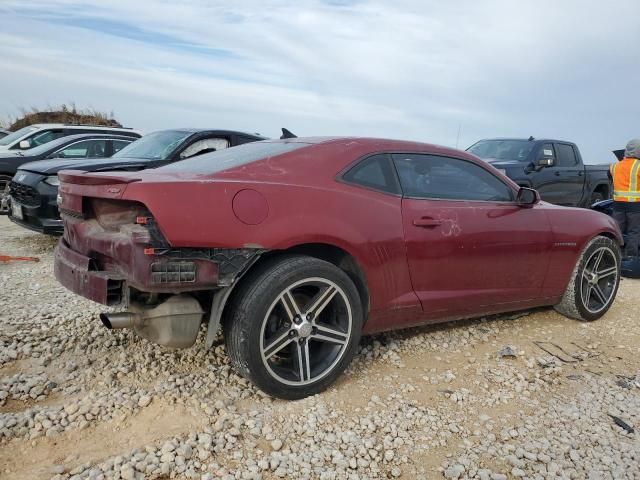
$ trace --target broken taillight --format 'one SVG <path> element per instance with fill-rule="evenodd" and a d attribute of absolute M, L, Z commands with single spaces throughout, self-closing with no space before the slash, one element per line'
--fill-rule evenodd
<path fill-rule="evenodd" d="M 89 204 L 93 215 L 103 228 L 112 229 L 124 224 L 136 224 L 139 217 L 148 217 L 148 211 L 144 205 L 138 202 L 130 201 L 106 199 L 94 198 L 89 198 Z"/>

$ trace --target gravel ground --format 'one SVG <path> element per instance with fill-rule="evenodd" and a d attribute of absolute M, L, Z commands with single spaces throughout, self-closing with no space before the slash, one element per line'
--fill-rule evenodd
<path fill-rule="evenodd" d="M 640 428 L 640 281 L 623 280 L 615 305 L 603 319 L 589 325 L 566 319 L 549 309 L 513 315 L 418 328 L 364 339 L 358 356 L 347 373 L 328 392 L 297 402 L 271 400 L 233 372 L 221 344 L 208 352 L 203 349 L 204 329 L 195 348 L 170 352 L 125 332 L 104 330 L 96 316 L 104 308 L 73 295 L 57 284 L 52 275 L 53 239 L 21 229 L 0 216 L 0 255 L 37 255 L 39 263 L 19 261 L 0 265 L 0 478 L 106 479 L 177 478 L 215 479 L 342 478 L 613 479 L 640 478 L 640 436 L 625 429 Z"/>

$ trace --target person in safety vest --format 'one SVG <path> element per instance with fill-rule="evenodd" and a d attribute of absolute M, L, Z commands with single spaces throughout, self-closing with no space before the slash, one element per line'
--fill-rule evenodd
<path fill-rule="evenodd" d="M 640 139 L 632 139 L 626 146 L 623 159 L 617 163 L 610 166 L 610 174 L 613 184 L 613 217 L 618 223 L 622 232 L 625 236 L 625 256 L 638 256 L 640 241 Z"/>

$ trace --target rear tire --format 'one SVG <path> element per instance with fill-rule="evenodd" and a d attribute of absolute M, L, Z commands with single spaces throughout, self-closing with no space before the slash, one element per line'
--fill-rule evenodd
<path fill-rule="evenodd" d="M 602 236 L 597 236 L 590 241 L 584 249 L 572 273 L 571 278 L 560 303 L 554 306 L 555 310 L 568 317 L 583 321 L 592 321 L 600 318 L 608 311 L 615 298 L 620 280 L 621 253 L 620 246 L 612 239 Z"/>
<path fill-rule="evenodd" d="M 225 342 L 228 354 L 234 367 L 245 377 L 266 393 L 282 399 L 299 399 L 324 391 L 346 368 L 357 351 L 363 322 L 363 312 L 357 289 L 346 273 L 329 262 L 306 256 L 290 256 L 269 261 L 250 274 L 234 294 L 224 321 Z"/>

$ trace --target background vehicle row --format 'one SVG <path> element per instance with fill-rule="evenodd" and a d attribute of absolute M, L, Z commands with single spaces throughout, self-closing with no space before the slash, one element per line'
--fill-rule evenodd
<path fill-rule="evenodd" d="M 205 153 L 224 149 L 245 143 L 265 139 L 258 135 L 226 130 L 198 129 L 176 129 L 150 133 L 130 145 L 120 138 L 114 139 L 112 144 L 107 140 L 94 135 L 90 138 L 66 137 L 36 148 L 14 154 L 10 159 L 5 160 L 7 170 L 17 164 L 22 164 L 10 185 L 8 194 L 11 201 L 10 219 L 23 226 L 49 234 L 61 234 L 63 228 L 56 203 L 58 179 L 57 172 L 66 169 L 89 171 L 108 171 L 112 170 L 135 171 L 157 167 Z M 0 168 L 4 165 L 0 156 Z M 43 158 L 41 161 L 30 161 Z"/>

